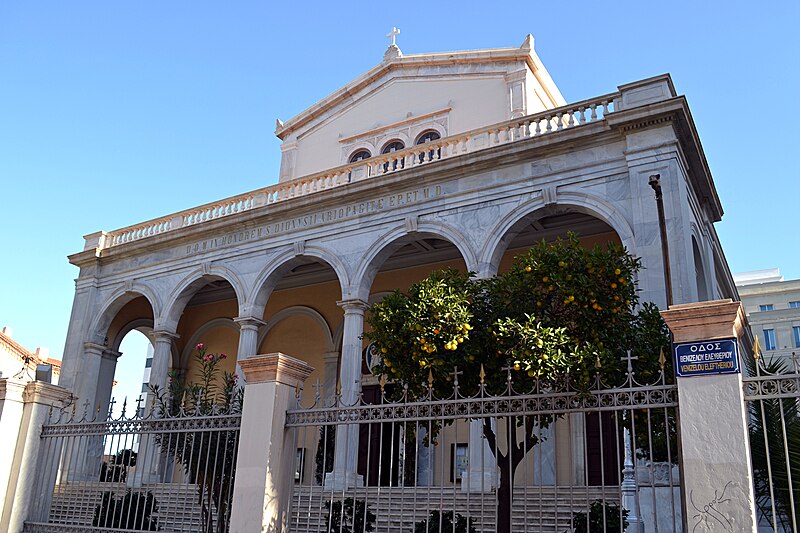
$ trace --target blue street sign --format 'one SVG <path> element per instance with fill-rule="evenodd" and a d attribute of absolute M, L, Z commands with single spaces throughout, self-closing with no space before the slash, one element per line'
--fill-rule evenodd
<path fill-rule="evenodd" d="M 684 377 L 713 374 L 734 373 L 739 373 L 737 340 L 733 338 L 674 344 L 674 352 L 677 376 Z"/>

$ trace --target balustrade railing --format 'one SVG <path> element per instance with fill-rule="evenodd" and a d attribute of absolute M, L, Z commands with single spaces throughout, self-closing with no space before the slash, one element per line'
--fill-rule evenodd
<path fill-rule="evenodd" d="M 620 96 L 619 92 L 606 95 L 473 130 L 387 154 L 381 155 L 284 182 L 110 232 L 101 244 L 100 248 L 108 248 L 140 240 L 149 237 L 283 201 L 337 187 L 344 184 L 374 176 L 383 175 L 496 146 L 532 138 L 604 120 L 607 115 L 615 110 L 615 102 Z"/>

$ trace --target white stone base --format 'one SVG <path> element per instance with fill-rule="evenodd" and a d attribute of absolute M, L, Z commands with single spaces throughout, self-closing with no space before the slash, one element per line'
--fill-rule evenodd
<path fill-rule="evenodd" d="M 324 487 L 335 491 L 338 490 L 344 490 L 348 488 L 364 486 L 364 480 L 362 476 L 354 472 L 344 472 L 335 470 L 325 474 L 324 483 Z"/>

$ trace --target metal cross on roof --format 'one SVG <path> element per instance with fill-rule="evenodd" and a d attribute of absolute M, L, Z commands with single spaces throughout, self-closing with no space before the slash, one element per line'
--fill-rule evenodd
<path fill-rule="evenodd" d="M 400 34 L 400 30 L 398 28 L 394 27 L 393 27 L 391 31 L 386 36 L 386 37 L 391 39 L 391 46 L 396 46 L 396 36 Z"/>

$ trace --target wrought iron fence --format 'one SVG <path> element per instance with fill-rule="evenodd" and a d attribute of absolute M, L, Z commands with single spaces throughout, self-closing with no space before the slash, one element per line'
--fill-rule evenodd
<path fill-rule="evenodd" d="M 557 532 L 681 531 L 681 506 L 676 437 L 677 387 L 665 378 L 663 368 L 656 383 L 638 383 L 629 359 L 625 382 L 615 387 L 605 384 L 598 373 L 590 390 L 575 390 L 567 377 L 559 387 L 546 388 L 538 383 L 532 391 L 518 392 L 514 386 L 514 369 L 507 369 L 507 385 L 504 395 L 488 396 L 482 379 L 477 393 L 465 396 L 459 388 L 458 370 L 452 376 L 453 388 L 443 397 L 431 388 L 423 398 L 410 398 L 407 390 L 384 383 L 364 386 L 356 405 L 343 405 L 339 395 L 324 399 L 318 389 L 313 406 L 288 410 L 286 424 L 296 452 L 289 518 L 291 533 L 319 532 L 360 533 L 369 531 L 398 533 Z"/>
<path fill-rule="evenodd" d="M 774 532 L 797 532 L 800 522 L 800 361 L 795 353 L 788 359 L 771 358 L 767 360 L 756 351 L 756 357 L 745 361 L 751 376 L 744 377 L 744 394 L 750 430 L 750 444 L 757 514 L 760 526 Z"/>
<path fill-rule="evenodd" d="M 25 532 L 122 530 L 218 533 L 228 531 L 241 415 L 216 408 L 204 409 L 178 409 L 171 414 L 155 409 L 145 416 L 140 399 L 135 410 L 124 404 L 118 417 L 110 414 L 104 419 L 93 419 L 85 412 L 77 417 L 74 409 L 52 413 L 41 434 L 38 475 L 31 512 L 25 526 Z"/>

